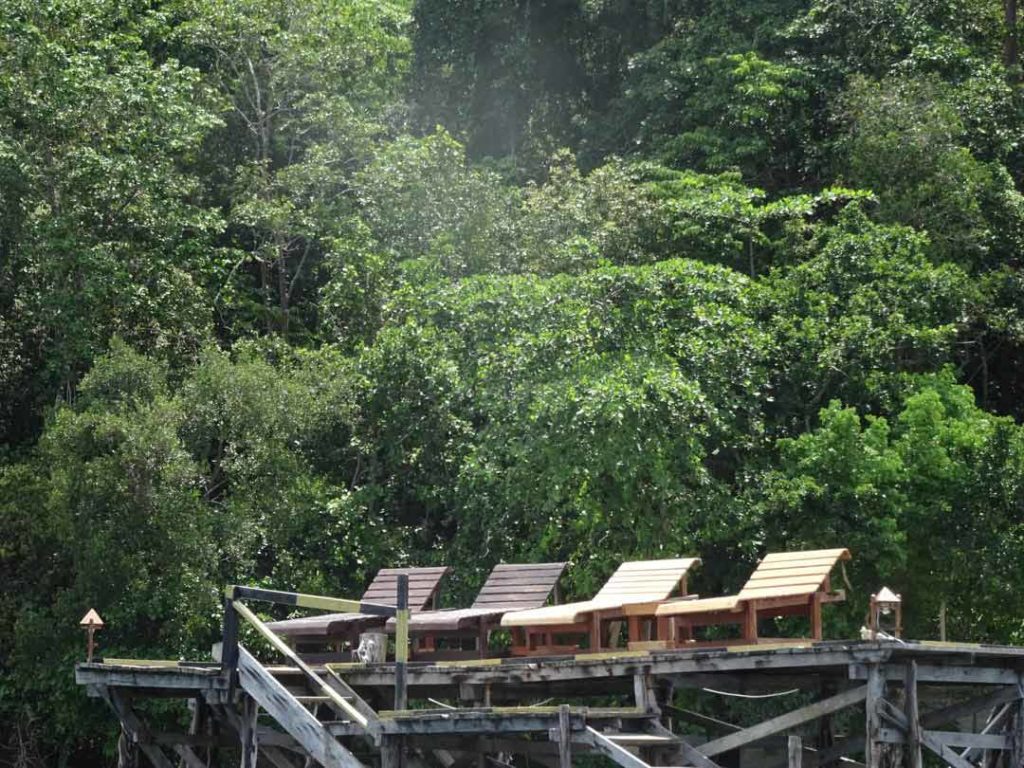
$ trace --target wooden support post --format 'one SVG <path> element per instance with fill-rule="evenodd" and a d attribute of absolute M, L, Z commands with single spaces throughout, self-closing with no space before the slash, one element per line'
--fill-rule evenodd
<path fill-rule="evenodd" d="M 241 768 L 256 768 L 258 756 L 257 721 L 259 706 L 251 696 L 244 696 L 240 703 L 240 730 L 239 734 L 241 746 Z"/>
<path fill-rule="evenodd" d="M 829 762 L 821 760 L 821 755 L 835 745 L 835 719 L 833 715 L 826 715 L 819 720 L 817 731 L 815 746 L 817 750 L 817 768 L 832 768 L 836 765 L 835 761 Z M 821 693 L 824 698 L 835 694 L 837 689 L 834 682 L 826 680 L 821 684 Z"/>
<path fill-rule="evenodd" d="M 917 669 L 916 661 L 911 660 L 906 666 L 904 682 L 905 704 L 905 714 L 908 722 L 907 739 L 907 768 L 923 768 L 923 760 L 921 748 L 921 728 L 918 702 Z"/>
<path fill-rule="evenodd" d="M 382 738 L 380 749 L 381 768 L 401 768 L 401 752 L 400 737 L 392 736 L 386 736 Z"/>
<path fill-rule="evenodd" d="M 650 712 L 656 708 L 656 704 L 653 698 L 648 676 L 645 673 L 641 672 L 633 675 L 634 685 L 634 692 L 635 706 L 643 711 Z"/>
<path fill-rule="evenodd" d="M 799 735 L 790 734 L 788 737 L 788 768 L 802 768 L 802 757 L 803 747 L 802 740 Z"/>
<path fill-rule="evenodd" d="M 395 645 L 394 700 L 394 710 L 405 710 L 408 704 L 407 687 L 407 666 L 409 643 L 408 625 L 409 621 L 408 593 L 409 585 L 407 574 L 399 574 L 397 578 L 397 603 Z"/>
<path fill-rule="evenodd" d="M 1024 701 L 1020 701 L 1016 705 L 1009 733 L 1011 744 L 1009 765 L 1015 768 L 1020 766 L 1024 766 Z"/>
<path fill-rule="evenodd" d="M 571 768 L 572 762 L 570 741 L 571 737 L 570 726 L 570 710 L 568 705 L 559 705 L 558 747 L 559 761 L 559 768 Z"/>
<path fill-rule="evenodd" d="M 121 721 L 122 728 L 130 741 L 136 744 L 146 756 L 155 768 L 173 768 L 173 764 L 153 741 L 148 729 L 131 706 L 129 699 L 116 689 L 103 689 L 102 694 L 108 704 Z"/>
<path fill-rule="evenodd" d="M 882 744 L 880 740 L 881 718 L 880 712 L 885 690 L 885 680 L 878 664 L 872 664 L 867 667 L 867 679 L 865 703 L 865 762 L 866 768 L 881 768 Z"/>
<path fill-rule="evenodd" d="M 117 743 L 118 757 L 117 768 L 138 768 L 138 746 L 126 729 L 122 724 L 122 729 Z"/>
<path fill-rule="evenodd" d="M 221 661 L 222 669 L 233 674 L 237 668 L 238 656 L 238 616 L 233 604 L 233 597 L 224 597 L 224 609 L 223 630 L 221 652 Z"/>

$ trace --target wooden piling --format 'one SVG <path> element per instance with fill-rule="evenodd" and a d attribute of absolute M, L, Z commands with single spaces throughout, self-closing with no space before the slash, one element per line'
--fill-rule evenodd
<path fill-rule="evenodd" d="M 570 711 L 569 706 L 564 704 L 559 707 L 558 742 L 559 768 L 571 768 L 572 763 L 571 756 L 571 750 Z"/>
<path fill-rule="evenodd" d="M 408 592 L 409 586 L 408 575 L 400 574 L 397 578 L 397 605 L 395 642 L 394 707 L 397 711 L 406 709 L 408 704 L 407 689 L 407 664 L 409 649 L 409 633 L 408 626 L 410 613 L 408 606 Z"/>
<path fill-rule="evenodd" d="M 799 735 L 790 734 L 788 737 L 788 768 L 802 768 L 802 757 L 803 747 L 802 740 Z"/>

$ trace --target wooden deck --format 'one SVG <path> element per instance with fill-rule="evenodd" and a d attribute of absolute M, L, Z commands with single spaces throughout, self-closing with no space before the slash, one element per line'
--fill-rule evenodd
<path fill-rule="evenodd" d="M 395 711 L 396 664 L 332 664 L 311 667 L 316 679 L 326 681 L 335 698 L 312 689 L 308 673 L 292 664 L 262 664 L 241 648 L 237 673 L 214 663 L 108 661 L 77 666 L 76 681 L 109 704 L 130 737 L 124 747 L 141 751 L 158 768 L 205 765 L 207 750 L 241 756 L 243 766 L 269 765 L 300 768 L 308 757 L 320 765 L 353 768 L 380 763 L 384 768 L 471 765 L 487 754 L 522 755 L 543 766 L 568 768 L 576 755 L 598 752 L 622 768 L 662 765 L 710 767 L 732 765 L 753 746 L 776 747 L 766 765 L 862 765 L 924 765 L 920 753 L 956 768 L 1024 765 L 1024 648 L 963 644 L 880 642 L 810 642 L 794 644 L 645 652 L 621 651 L 560 657 L 407 664 L 404 669 L 409 705 Z M 780 694 L 778 714 L 752 723 L 726 723 L 673 705 L 672 693 L 682 688 L 702 697 Z M 134 707 L 147 696 L 192 701 L 192 728 L 179 734 L 151 730 Z M 857 728 L 836 732 L 836 715 L 854 712 Z M 979 721 L 975 730 L 962 727 L 969 716 Z"/>

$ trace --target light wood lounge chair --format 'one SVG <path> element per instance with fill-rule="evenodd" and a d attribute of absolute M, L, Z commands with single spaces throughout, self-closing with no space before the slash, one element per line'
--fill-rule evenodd
<path fill-rule="evenodd" d="M 588 635 L 590 650 L 596 652 L 606 645 L 608 622 L 624 619 L 623 608 L 627 605 L 665 600 L 676 592 L 685 596 L 687 573 L 700 561 L 695 558 L 624 562 L 592 600 L 507 613 L 502 617 L 501 626 L 513 630 L 513 653 L 518 655 L 575 652 L 578 644 L 565 645 L 554 643 L 554 637 L 561 635 Z"/>
<path fill-rule="evenodd" d="M 502 616 L 510 612 L 539 608 L 557 591 L 557 585 L 567 563 L 501 564 L 494 567 L 470 608 L 427 611 L 415 615 L 410 619 L 409 632 L 415 646 L 414 655 L 415 659 L 451 659 L 486 656 L 490 632 L 498 626 Z M 462 650 L 463 642 L 471 639 L 475 647 L 469 651 Z M 388 621 L 388 630 L 394 632 L 394 619 Z M 438 640 L 448 647 L 439 648 Z"/>
<path fill-rule="evenodd" d="M 334 650 L 334 654 L 317 654 L 333 658 L 342 650 L 345 644 L 355 647 L 358 643 L 360 633 L 375 629 L 384 629 L 386 617 L 360 613 L 333 613 L 268 623 L 268 627 L 276 633 L 287 638 L 301 653 L 304 647 L 329 646 Z M 407 574 L 409 578 L 408 604 L 413 615 L 437 607 L 441 581 L 450 570 L 446 565 L 437 567 L 395 568 L 381 569 L 363 594 L 362 601 L 395 606 L 397 599 L 397 578 L 399 574 Z"/>
<path fill-rule="evenodd" d="M 639 622 L 630 622 L 630 649 L 648 649 L 656 647 L 673 647 L 692 643 L 692 631 L 694 627 L 724 624 L 741 624 L 742 637 L 738 639 L 713 641 L 717 645 L 733 642 L 754 643 L 759 641 L 757 622 L 759 618 L 794 615 L 809 616 L 812 638 L 822 640 L 821 604 L 845 600 L 843 590 L 831 591 L 830 573 L 840 561 L 851 559 L 848 549 L 833 549 L 769 554 L 765 556 L 740 592 L 735 595 L 686 601 L 672 600 L 626 607 L 625 613 L 632 618 L 655 620 L 659 636 L 656 640 L 646 640 L 633 631 Z"/>

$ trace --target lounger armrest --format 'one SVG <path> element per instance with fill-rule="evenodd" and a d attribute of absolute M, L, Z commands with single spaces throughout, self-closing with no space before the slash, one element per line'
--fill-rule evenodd
<path fill-rule="evenodd" d="M 842 602 L 846 600 L 846 594 L 844 589 L 839 589 L 823 595 L 821 602 L 825 603 Z"/>

